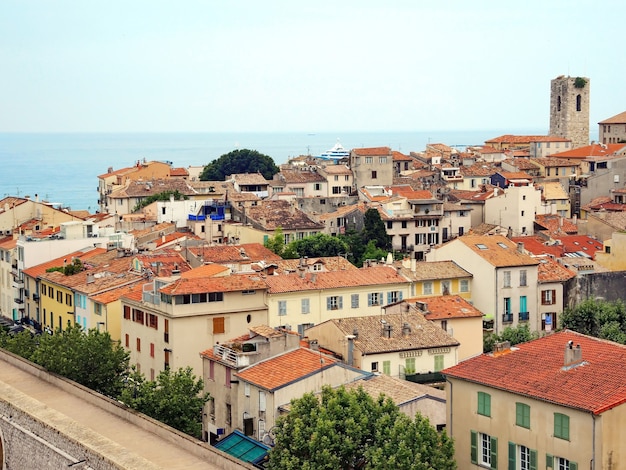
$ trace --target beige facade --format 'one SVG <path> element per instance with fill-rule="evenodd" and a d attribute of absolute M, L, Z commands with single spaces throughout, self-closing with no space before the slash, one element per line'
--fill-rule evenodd
<path fill-rule="evenodd" d="M 239 275 L 232 275 L 223 287 L 217 281 L 215 286 L 208 285 L 203 294 L 169 294 L 162 300 L 161 289 L 173 283 L 175 279 L 156 279 L 151 283 L 144 285 L 141 297 L 130 295 L 122 298 L 123 314 L 121 325 L 122 344 L 129 350 L 131 364 L 135 364 L 149 379 L 167 367 L 175 369 L 190 366 L 198 377 L 203 372 L 199 353 L 209 346 L 244 333 L 250 325 L 267 323 L 267 308 L 265 304 L 265 287 L 258 281 L 242 282 L 240 287 L 236 287 Z"/>
<path fill-rule="evenodd" d="M 356 188 L 360 188 L 364 186 L 370 186 L 381 185 L 385 186 L 392 185 L 394 173 L 393 156 L 389 147 L 379 147 L 377 148 L 369 148 L 353 149 L 350 154 L 350 167 L 353 173 Z"/>
<path fill-rule="evenodd" d="M 604 144 L 617 143 L 621 143 L 626 142 L 626 111 L 598 123 L 599 129 L 599 141 Z"/>
<path fill-rule="evenodd" d="M 621 231 L 617 231 L 612 234 L 611 238 L 604 241 L 604 252 L 595 252 L 595 262 L 611 271 L 626 271 L 626 232 Z"/>
<path fill-rule="evenodd" d="M 532 235 L 534 232 L 534 224 L 535 214 L 541 214 L 542 203 L 541 200 L 541 192 L 529 183 L 524 185 L 516 186 L 511 185 L 502 191 L 498 189 L 496 197 L 485 200 L 485 211 L 484 222 L 488 224 L 499 225 L 505 230 L 511 230 L 513 236 L 526 235 Z"/>

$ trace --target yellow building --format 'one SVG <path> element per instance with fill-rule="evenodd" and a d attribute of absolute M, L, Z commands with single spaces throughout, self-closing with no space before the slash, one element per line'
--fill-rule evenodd
<path fill-rule="evenodd" d="M 623 435 L 623 425 L 626 419 L 625 389 L 626 385 L 626 346 L 565 330 L 515 347 L 500 346 L 493 354 L 484 354 L 443 371 L 447 381 L 447 428 L 455 443 L 455 456 L 459 468 L 466 469 L 488 468 L 495 469 L 516 468 L 563 470 L 589 469 L 594 470 L 621 468 L 626 458 L 626 441 Z"/>
<path fill-rule="evenodd" d="M 472 274 L 461 267 L 453 261 L 435 261 L 429 262 L 417 261 L 413 259 L 406 259 L 402 261 L 394 263 L 398 268 L 398 272 L 411 282 L 410 289 L 410 297 L 427 297 L 445 295 L 458 295 L 464 299 L 469 301 L 472 297 Z"/>
<path fill-rule="evenodd" d="M 604 241 L 604 252 L 595 252 L 595 259 L 596 263 L 612 271 L 626 271 L 626 232 L 622 231 L 617 231 L 612 233 L 612 238 Z"/>

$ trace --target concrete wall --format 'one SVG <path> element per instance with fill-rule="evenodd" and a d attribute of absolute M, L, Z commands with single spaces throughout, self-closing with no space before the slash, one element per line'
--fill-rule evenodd
<path fill-rule="evenodd" d="M 623 288 L 626 284 L 626 271 L 619 271 L 615 272 L 608 272 L 584 274 L 579 275 L 568 282 L 565 292 L 564 307 L 572 307 L 589 298 L 601 298 L 607 301 L 614 301 L 619 300 L 626 301 L 626 293 Z"/>

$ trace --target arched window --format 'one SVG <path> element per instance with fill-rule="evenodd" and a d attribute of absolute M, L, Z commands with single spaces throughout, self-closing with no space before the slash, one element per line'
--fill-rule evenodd
<path fill-rule="evenodd" d="M 557 112 L 560 112 L 561 110 L 561 96 L 559 96 L 561 95 L 557 96 Z"/>
<path fill-rule="evenodd" d="M 582 101 L 581 95 L 579 93 L 576 97 L 576 111 L 581 111 Z"/>

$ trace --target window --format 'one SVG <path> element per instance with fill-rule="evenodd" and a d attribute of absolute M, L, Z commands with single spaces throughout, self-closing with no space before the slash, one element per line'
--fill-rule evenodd
<path fill-rule="evenodd" d="M 528 321 L 529 319 L 529 314 L 527 306 L 527 296 L 520 296 L 519 300 L 520 302 L 519 320 L 522 321 Z"/>
<path fill-rule="evenodd" d="M 143 325 L 144 323 L 144 312 L 140 310 L 136 309 L 133 309 L 133 316 L 134 321 Z M 97 306 L 99 304 L 94 304 L 94 306 Z"/>
<path fill-rule="evenodd" d="M 103 312 L 102 306 L 103 308 L 102 304 L 96 303 L 94 303 L 94 313 L 97 315 L 102 315 L 102 310 Z"/>
<path fill-rule="evenodd" d="M 148 314 L 147 322 L 147 326 L 148 326 L 151 328 L 158 329 L 158 318 L 156 315 L 152 314 Z"/>
<path fill-rule="evenodd" d="M 243 290 L 242 293 L 242 295 L 252 295 L 256 294 L 256 290 Z"/>
<path fill-rule="evenodd" d="M 541 329 L 546 331 L 550 331 L 552 330 L 554 325 L 556 325 L 556 314 L 557 313 L 553 312 L 542 313 L 541 324 Z"/>
<path fill-rule="evenodd" d="M 555 456 L 549 455 L 551 454 L 546 454 L 546 467 L 550 469 L 557 470 L 577 470 L 578 468 L 577 463 L 569 461 L 569 460 L 562 457 Z"/>
<path fill-rule="evenodd" d="M 371 179 L 377 179 L 377 171 L 371 171 Z"/>
<path fill-rule="evenodd" d="M 513 316 L 511 310 L 511 298 L 503 298 L 504 302 L 503 322 L 512 322 L 513 320 Z"/>
<path fill-rule="evenodd" d="M 228 367 L 226 367 L 225 370 L 225 384 L 224 382 L 225 387 L 230 388 L 231 388 L 231 369 Z M 229 406 L 228 404 L 227 407 Z"/>
<path fill-rule="evenodd" d="M 503 287 L 507 288 L 511 287 L 511 271 L 504 271 L 503 274 Z"/>
<path fill-rule="evenodd" d="M 131 313 L 130 306 L 125 305 L 123 309 L 123 313 L 124 319 L 128 319 L 127 320 L 131 318 Z"/>
<path fill-rule="evenodd" d="M 286 301 L 281 301 L 283 300 L 279 301 L 278 302 L 278 315 L 281 316 L 285 316 L 287 313 L 286 305 Z"/>
<path fill-rule="evenodd" d="M 393 229 L 393 221 L 387 221 L 386 224 L 387 229 Z"/>
<path fill-rule="evenodd" d="M 155 356 L 155 347 L 154 343 L 150 343 L 150 357 L 154 358 Z"/>
<path fill-rule="evenodd" d="M 559 413 L 554 413 L 554 437 L 560 438 L 565 440 L 569 440 L 569 416 Z"/>
<path fill-rule="evenodd" d="M 460 280 L 460 292 L 465 293 L 469 292 L 469 281 L 466 279 L 462 279 L 464 280 Z"/>
<path fill-rule="evenodd" d="M 478 392 L 478 414 L 489 417 L 491 417 L 491 398 L 489 394 L 482 392 Z"/>
<path fill-rule="evenodd" d="M 431 281 L 425 281 L 423 284 L 423 294 L 426 295 L 432 295 L 433 291 L 433 282 Z"/>
<path fill-rule="evenodd" d="M 225 411 L 225 421 L 227 426 L 231 426 L 232 424 L 232 409 L 230 404 L 226 404 Z M 230 371 L 230 369 L 228 369 L 226 370 Z"/>
<path fill-rule="evenodd" d="M 215 361 L 210 360 L 209 363 L 209 376 L 208 378 L 213 381 L 215 380 Z"/>
<path fill-rule="evenodd" d="M 208 302 L 212 302 L 223 301 L 223 293 L 221 292 L 216 292 L 212 293 L 209 293 L 208 298 Z"/>
<path fill-rule="evenodd" d="M 331 297 L 327 297 L 327 310 L 336 310 L 341 309 L 343 308 L 342 301 L 342 296 L 329 296 Z"/>
<path fill-rule="evenodd" d="M 391 361 L 387 360 L 388 361 L 383 361 L 383 373 L 386 375 L 390 375 L 390 373 Z"/>
<path fill-rule="evenodd" d="M 371 362 L 371 372 L 378 372 L 378 362 Z"/>
<path fill-rule="evenodd" d="M 221 334 L 225 333 L 225 318 L 223 317 L 215 317 L 217 318 L 213 318 L 213 334 Z"/>
<path fill-rule="evenodd" d="M 509 467 L 507 468 L 518 470 L 537 470 L 537 451 L 522 445 L 517 445 L 513 442 L 509 442 Z"/>
<path fill-rule="evenodd" d="M 128 348 L 129 348 L 129 335 L 127 334 L 125 334 L 125 347 Z"/>
<path fill-rule="evenodd" d="M 142 339 L 138 338 L 136 340 L 136 349 L 139 353 L 141 350 L 141 340 Z"/>
<path fill-rule="evenodd" d="M 487 434 L 471 431 L 471 463 L 482 465 L 492 469 L 497 469 L 497 439 Z"/>
<path fill-rule="evenodd" d="M 520 272 L 520 276 L 519 285 L 522 286 L 527 286 L 527 271 L 525 270 L 521 270 Z"/>
<path fill-rule="evenodd" d="M 320 191 L 321 189 L 321 184 L 319 183 L 315 183 L 314 186 L 314 190 L 316 191 Z"/>
<path fill-rule="evenodd" d="M 379 157 L 379 164 L 386 164 L 387 162 L 387 158 L 386 156 L 384 157 Z"/>
<path fill-rule="evenodd" d="M 376 306 L 381 305 L 382 297 L 382 293 L 368 293 L 368 306 Z"/>
<path fill-rule="evenodd" d="M 402 300 L 402 292 L 400 291 L 391 291 L 387 293 L 387 304 L 389 304 L 397 302 Z"/>
<path fill-rule="evenodd" d="M 444 369 L 444 356 L 442 355 L 435 355 L 434 358 L 434 372 L 438 372 Z"/>
<path fill-rule="evenodd" d="M 365 157 L 365 163 L 368 164 L 368 163 L 371 164 L 373 163 L 373 157 Z"/>
<path fill-rule="evenodd" d="M 71 307 L 72 305 L 72 295 L 70 294 L 66 294 L 66 304 Z"/>
<path fill-rule="evenodd" d="M 359 294 L 351 294 L 351 308 L 359 308 Z"/>
<path fill-rule="evenodd" d="M 442 295 L 449 295 L 450 293 L 450 288 L 451 284 L 449 280 L 444 280 L 442 281 L 441 282 L 441 291 Z"/>
<path fill-rule="evenodd" d="M 516 405 L 516 425 L 519 426 L 530 429 L 530 406 L 526 404 L 521 403 L 517 402 Z"/>
<path fill-rule="evenodd" d="M 57 302 L 62 303 L 63 301 L 63 293 L 59 290 L 57 290 L 57 293 L 56 298 Z"/>
<path fill-rule="evenodd" d="M 554 290 L 543 290 L 545 291 L 541 291 L 541 299 L 542 305 L 551 305 L 556 303 L 556 291 Z"/>
<path fill-rule="evenodd" d="M 402 221 L 401 223 L 401 227 L 403 228 L 407 228 L 407 221 Z"/>
<path fill-rule="evenodd" d="M 416 358 L 414 357 L 410 357 L 405 359 L 405 374 L 415 374 L 416 370 Z"/>
<path fill-rule="evenodd" d="M 310 313 L 310 302 L 308 298 L 304 299 L 301 299 L 301 312 L 302 314 L 306 314 Z"/>

